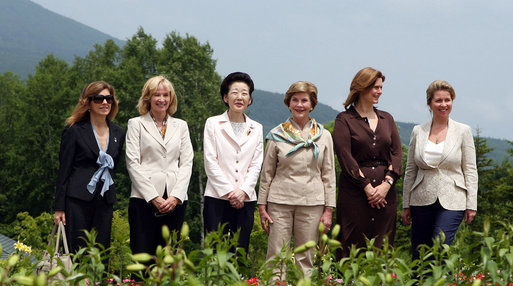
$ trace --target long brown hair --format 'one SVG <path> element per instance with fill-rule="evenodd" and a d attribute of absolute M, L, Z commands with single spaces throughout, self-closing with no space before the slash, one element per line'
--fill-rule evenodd
<path fill-rule="evenodd" d="M 89 104 L 93 96 L 98 95 L 103 89 L 108 89 L 110 93 L 114 98 L 114 102 L 112 103 L 110 112 L 107 116 L 108 119 L 112 121 L 118 113 L 118 101 L 115 96 L 115 92 L 114 87 L 106 82 L 102 81 L 96 81 L 89 84 L 84 88 L 76 106 L 75 107 L 71 115 L 66 119 L 65 123 L 67 126 L 71 126 L 76 123 L 82 120 L 87 115 L 89 108 Z"/>
<path fill-rule="evenodd" d="M 346 111 L 350 105 L 355 105 L 358 101 L 360 94 L 368 90 L 373 87 L 377 79 L 381 78 L 384 83 L 385 77 L 380 71 L 370 67 L 367 67 L 360 70 L 354 77 L 351 83 L 350 92 L 344 104 Z"/>

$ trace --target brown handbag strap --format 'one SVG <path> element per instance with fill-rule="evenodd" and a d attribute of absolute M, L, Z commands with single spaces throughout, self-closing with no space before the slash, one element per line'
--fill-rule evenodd
<path fill-rule="evenodd" d="M 60 221 L 58 226 L 57 237 L 56 242 L 55 251 L 58 251 L 60 243 L 61 237 L 62 237 L 65 254 L 69 254 L 69 250 L 66 236 L 65 229 L 64 225 L 63 225 L 62 221 Z M 53 239 L 53 234 L 52 237 Z"/>

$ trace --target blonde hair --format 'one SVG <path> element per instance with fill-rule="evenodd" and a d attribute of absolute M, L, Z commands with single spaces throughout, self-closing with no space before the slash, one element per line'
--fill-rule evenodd
<path fill-rule="evenodd" d="M 427 98 L 427 105 L 430 105 L 431 102 L 435 92 L 439 90 L 444 90 L 449 92 L 452 100 L 454 100 L 456 96 L 453 88 L 447 81 L 441 80 L 434 80 L 429 86 L 426 91 Z"/>
<path fill-rule="evenodd" d="M 304 81 L 299 81 L 292 84 L 287 91 L 284 100 L 285 105 L 288 107 L 290 106 L 291 97 L 296 93 L 304 92 L 308 94 L 311 102 L 312 107 L 312 111 L 314 109 L 317 104 L 318 100 L 317 99 L 317 88 L 313 83 Z"/>
<path fill-rule="evenodd" d="M 165 76 L 159 75 L 160 76 L 155 76 L 147 80 L 142 90 L 142 94 L 138 101 L 137 107 L 139 112 L 141 115 L 145 114 L 149 112 L 151 108 L 150 99 L 156 92 L 161 83 L 165 89 L 169 92 L 170 98 L 170 103 L 167 112 L 171 117 L 177 110 L 177 99 L 176 94 L 174 88 L 172 84 Z"/>
<path fill-rule="evenodd" d="M 360 94 L 372 88 L 378 78 L 381 78 L 384 83 L 385 77 L 380 71 L 370 67 L 367 67 L 360 70 L 354 77 L 351 83 L 350 92 L 344 104 L 346 110 L 350 105 L 354 105 L 358 102 Z"/>
<path fill-rule="evenodd" d="M 111 105 L 111 109 L 107 117 L 111 121 L 114 119 L 118 112 L 118 100 L 116 99 L 114 87 L 104 81 L 96 81 L 87 85 L 83 90 L 77 104 L 74 109 L 72 113 L 65 121 L 65 125 L 71 126 L 76 123 L 80 121 L 85 117 L 89 110 L 89 104 L 94 96 L 99 94 L 103 89 L 108 89 L 110 94 L 114 97 L 114 101 Z"/>

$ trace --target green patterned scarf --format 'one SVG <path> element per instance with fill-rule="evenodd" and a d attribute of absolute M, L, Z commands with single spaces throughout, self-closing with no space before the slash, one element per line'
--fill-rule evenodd
<path fill-rule="evenodd" d="M 287 121 L 279 125 L 274 128 L 267 134 L 266 139 L 268 139 L 280 142 L 288 142 L 297 145 L 289 151 L 285 156 L 289 156 L 296 151 L 301 148 L 307 148 L 313 146 L 314 150 L 314 158 L 318 158 L 319 150 L 318 145 L 314 142 L 320 137 L 323 131 L 324 127 L 320 124 L 315 121 L 315 119 L 311 118 L 312 126 L 309 133 L 309 137 L 307 140 L 303 139 L 301 135 L 301 131 L 296 128 L 292 123 L 290 117 Z"/>

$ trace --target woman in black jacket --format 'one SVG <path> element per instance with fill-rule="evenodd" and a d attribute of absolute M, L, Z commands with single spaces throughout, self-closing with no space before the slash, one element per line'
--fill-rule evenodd
<path fill-rule="evenodd" d="M 58 224 L 61 220 L 66 227 L 70 250 L 75 252 L 86 243 L 80 238 L 84 236 L 83 230 L 94 230 L 98 233 L 96 241 L 106 248 L 110 247 L 110 242 L 113 208 L 115 198 L 114 171 L 120 157 L 125 137 L 125 130 L 112 122 L 118 111 L 118 104 L 113 87 L 104 81 L 97 81 L 89 84 L 85 87 L 73 112 L 66 120 L 66 126 L 63 132 L 59 156 L 60 165 L 56 189 L 54 222 Z"/>

